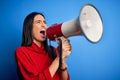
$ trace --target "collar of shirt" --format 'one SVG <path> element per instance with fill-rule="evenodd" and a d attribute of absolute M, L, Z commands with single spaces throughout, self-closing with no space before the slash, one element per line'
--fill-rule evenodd
<path fill-rule="evenodd" d="M 31 46 L 27 47 L 30 49 L 38 53 L 43 53 L 45 51 L 44 46 L 44 45 L 43 43 L 41 47 L 40 47 L 35 43 L 33 42 Z"/>

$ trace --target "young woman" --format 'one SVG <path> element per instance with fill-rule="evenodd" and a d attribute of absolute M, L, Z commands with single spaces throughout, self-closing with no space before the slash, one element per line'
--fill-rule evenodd
<path fill-rule="evenodd" d="M 16 49 L 15 55 L 18 68 L 18 73 L 20 80 L 70 80 L 70 77 L 68 73 L 67 68 L 66 60 L 68 55 L 67 54 L 67 50 L 72 51 L 71 45 L 67 39 L 63 37 L 62 42 L 62 66 L 60 70 L 59 67 L 59 53 L 58 48 L 54 48 L 50 46 L 48 46 L 47 42 L 46 31 L 47 27 L 44 15 L 41 13 L 36 12 L 32 12 L 25 18 L 23 26 L 22 43 L 20 47 Z"/>

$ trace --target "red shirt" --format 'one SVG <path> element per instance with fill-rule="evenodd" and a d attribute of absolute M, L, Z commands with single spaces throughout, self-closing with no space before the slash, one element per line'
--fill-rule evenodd
<path fill-rule="evenodd" d="M 49 67 L 51 64 L 53 60 L 53 59 L 49 57 L 47 52 L 44 50 L 44 46 L 43 45 L 40 47 L 38 46 L 34 43 L 32 43 L 32 45 L 28 47 L 26 47 L 22 46 L 16 49 L 16 51 L 15 55 L 18 67 L 18 68 L 20 72 L 21 77 L 26 80 L 61 80 L 60 73 L 60 71 L 57 71 L 54 76 L 55 77 L 51 77 L 50 70 L 49 72 Z M 70 80 L 69 75 L 68 76 L 68 80 Z"/>

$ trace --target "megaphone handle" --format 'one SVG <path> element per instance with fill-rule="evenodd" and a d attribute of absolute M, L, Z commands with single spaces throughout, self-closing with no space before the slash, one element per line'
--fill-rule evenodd
<path fill-rule="evenodd" d="M 61 69 L 62 65 L 62 41 L 60 37 L 59 37 L 55 39 L 59 46 L 59 69 Z"/>
<path fill-rule="evenodd" d="M 62 37 L 57 37 L 59 38 L 55 38 L 55 39 L 59 46 L 59 69 L 61 69 L 62 65 Z M 71 53 L 70 51 L 67 51 L 67 52 L 68 57 Z"/>
<path fill-rule="evenodd" d="M 60 37 L 56 37 L 55 39 L 59 46 L 59 69 L 61 69 L 62 65 L 62 39 Z"/>
<path fill-rule="evenodd" d="M 60 38 L 59 43 L 59 48 L 60 46 L 59 53 L 60 51 L 59 56 L 59 69 L 61 69 L 62 65 L 62 40 Z"/>

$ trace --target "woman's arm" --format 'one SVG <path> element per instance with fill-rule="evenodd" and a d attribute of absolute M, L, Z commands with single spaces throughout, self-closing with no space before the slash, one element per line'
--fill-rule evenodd
<path fill-rule="evenodd" d="M 58 69 L 59 65 L 59 57 L 56 57 L 54 61 L 52 63 L 49 68 L 51 76 L 53 77 Z"/>
<path fill-rule="evenodd" d="M 62 80 L 69 80 L 68 77 L 69 79 L 69 75 L 67 69 L 68 68 L 66 63 L 62 63 L 61 74 L 61 76 Z"/>
<path fill-rule="evenodd" d="M 69 52 L 67 51 L 72 52 L 72 48 L 70 42 L 67 38 L 63 37 L 62 38 L 62 63 L 61 72 L 61 76 L 62 80 L 70 80 L 70 79 L 67 68 L 68 68 L 66 62 L 67 57 L 69 56 L 67 52 Z M 70 53 L 70 54 L 71 54 L 72 53 Z"/>

